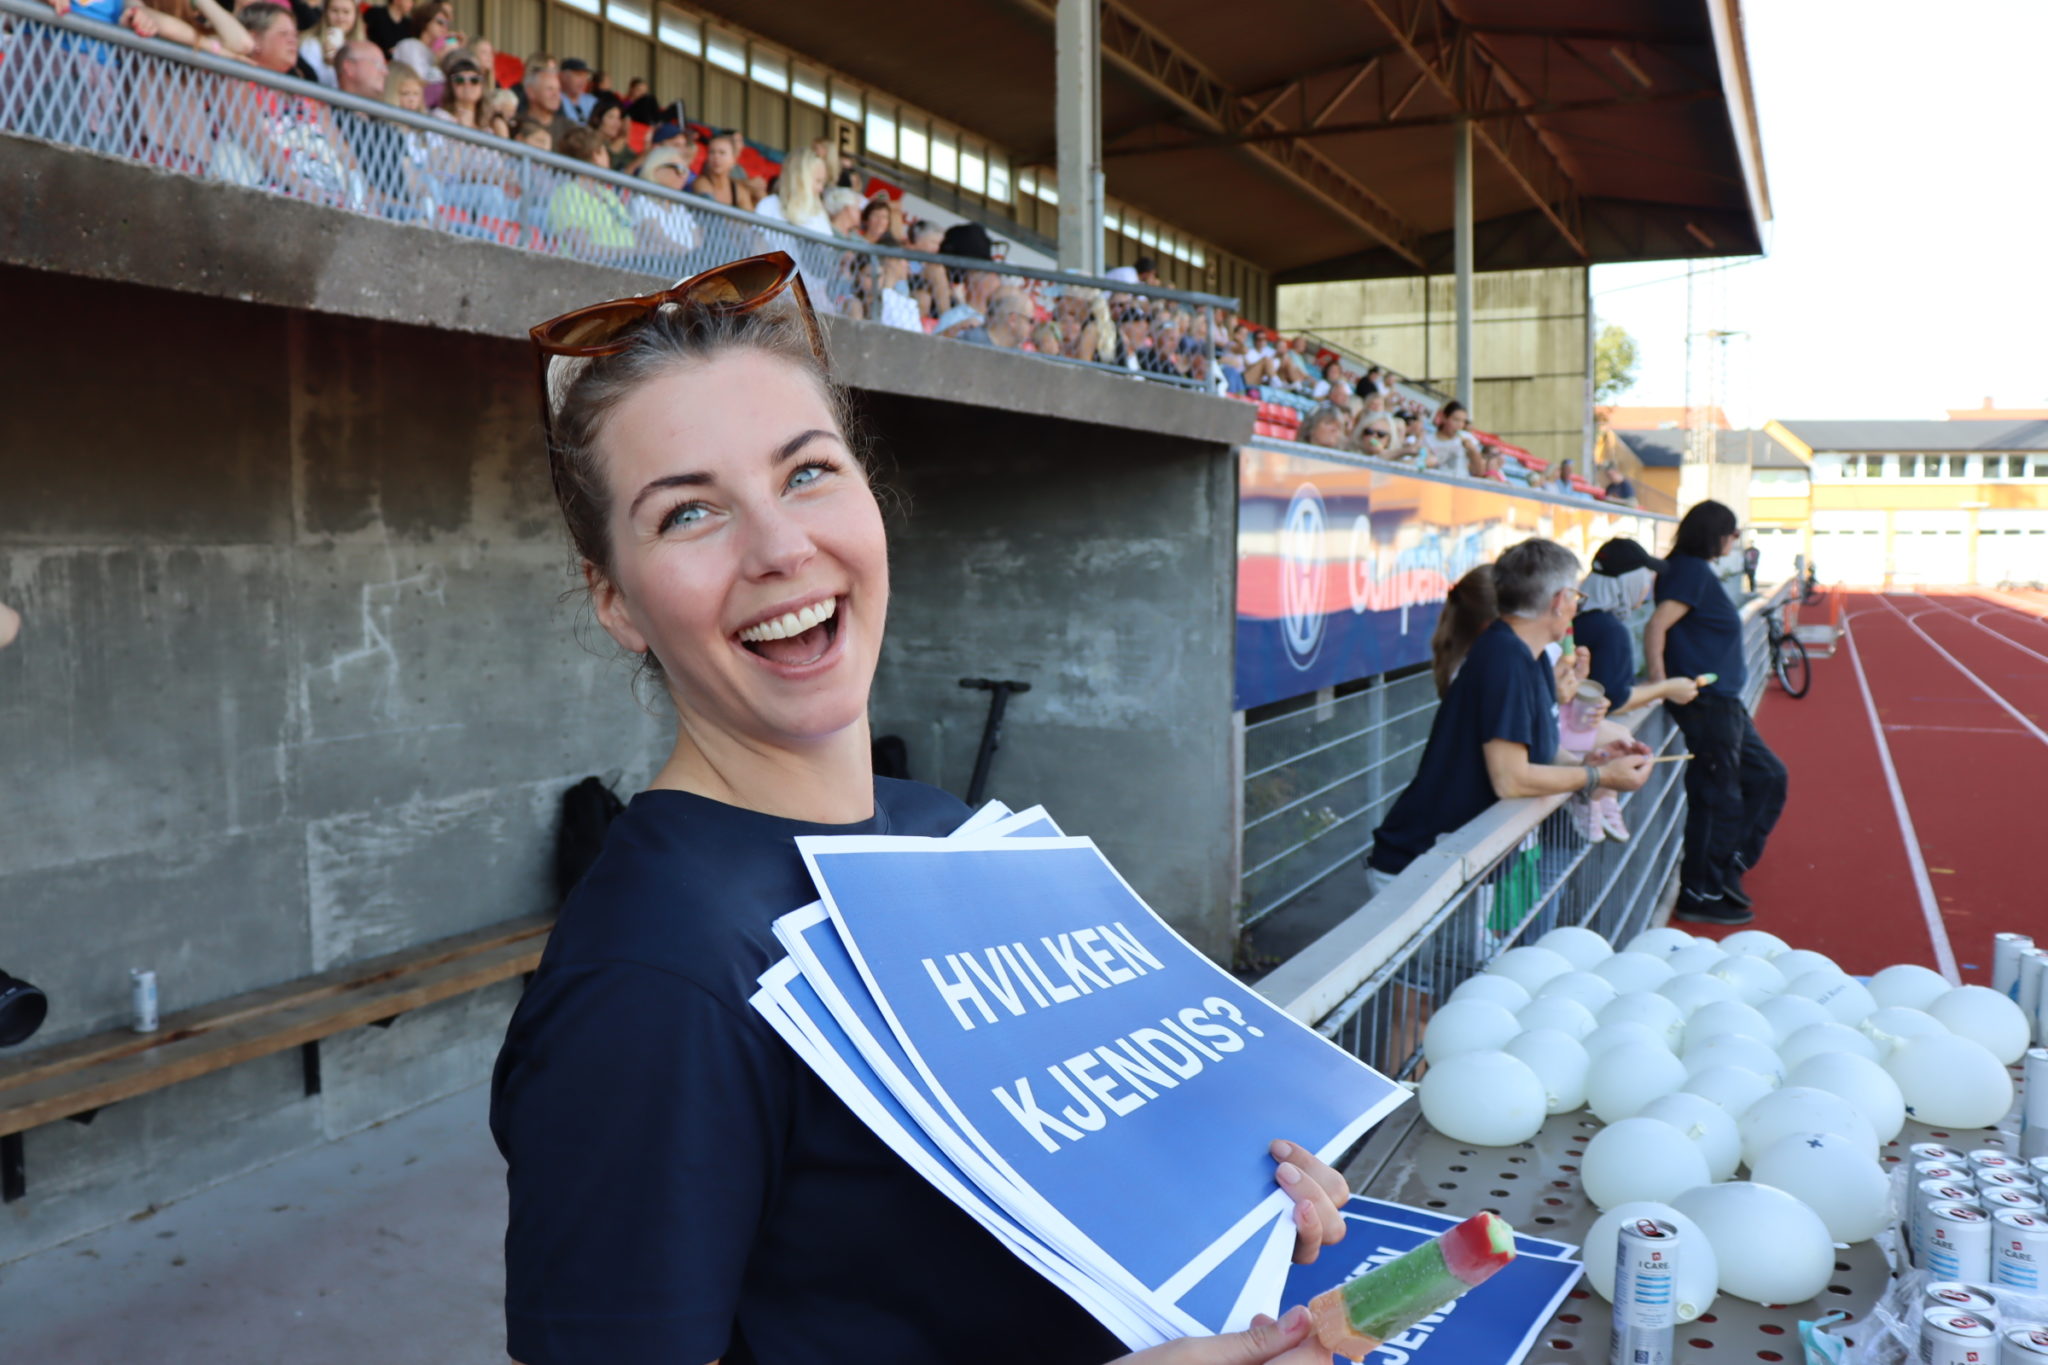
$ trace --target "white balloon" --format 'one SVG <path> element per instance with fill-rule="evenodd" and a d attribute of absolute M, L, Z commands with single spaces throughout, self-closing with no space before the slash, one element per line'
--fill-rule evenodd
<path fill-rule="evenodd" d="M 1553 1115 L 1579 1109 L 1585 1102 L 1590 1060 L 1587 1050 L 1570 1034 L 1560 1030 L 1544 1028 L 1525 1031 L 1507 1043 L 1504 1050 L 1530 1067 L 1545 1087 L 1547 1113 Z"/>
<path fill-rule="evenodd" d="M 1536 940 L 1534 946 L 1542 947 L 1558 953 L 1569 961 L 1576 970 L 1586 971 L 1613 954 L 1614 950 L 1605 938 L 1594 931 L 1578 926 L 1562 926 L 1548 932 Z"/>
<path fill-rule="evenodd" d="M 1728 983 L 1736 990 L 1738 999 L 1749 1005 L 1757 1006 L 1783 992 L 1787 983 L 1781 972 L 1769 961 L 1760 956 L 1729 954 L 1708 973 Z"/>
<path fill-rule="evenodd" d="M 1889 1222 L 1890 1181 L 1882 1168 L 1859 1150 L 1852 1141 L 1830 1133 L 1802 1133 L 1785 1136 L 1763 1151 L 1751 1165 L 1752 1180 L 1790 1193 L 1821 1217 L 1833 1241 L 1852 1244 L 1874 1238 Z"/>
<path fill-rule="evenodd" d="M 2022 1058 L 2031 1043 L 2029 1020 L 2014 1000 L 2001 993 L 1980 985 L 1965 985 L 1944 994 L 1927 1007 L 1927 1012 L 1956 1035 L 1976 1041 L 1987 1049 L 2004 1065 L 2011 1066 Z"/>
<path fill-rule="evenodd" d="M 1683 1039 L 1686 1020 L 1684 1013 L 1666 996 L 1653 992 L 1632 992 L 1618 997 L 1599 1012 L 1598 1023 L 1603 1026 L 1620 1023 L 1639 1023 L 1657 1033 L 1668 1048 L 1675 1051 Z"/>
<path fill-rule="evenodd" d="M 1815 951 L 1799 949 L 1790 949 L 1773 960 L 1773 965 L 1777 966 L 1788 982 L 1796 981 L 1799 976 L 1815 970 L 1825 970 L 1840 975 L 1847 975 L 1832 959 Z"/>
<path fill-rule="evenodd" d="M 1477 1051 L 1458 1054 L 1430 1067 L 1420 1084 L 1419 1099 L 1424 1118 L 1438 1131 L 1458 1141 L 1493 1147 L 1511 1146 L 1530 1140 L 1540 1130 L 1546 1116 L 1547 1098 L 1541 1081 L 1527 1064 L 1503 1051 Z"/>
<path fill-rule="evenodd" d="M 1965 1038 L 1946 1033 L 1921 1035 L 1904 1040 L 1882 1063 L 1900 1087 L 1909 1116 L 1926 1124 L 1950 1128 L 1990 1127 L 2003 1117 L 2013 1102 L 2011 1074 L 1986 1047 Z"/>
<path fill-rule="evenodd" d="M 1653 1219 L 1671 1224 L 1678 1231 L 1681 1249 L 1676 1268 L 1673 1294 L 1678 1322 L 1689 1322 L 1712 1309 L 1720 1274 L 1710 1241 L 1696 1223 L 1669 1204 L 1638 1200 L 1616 1206 L 1600 1216 L 1584 1236 L 1580 1253 L 1587 1280 L 1604 1299 L 1613 1299 L 1620 1226 L 1641 1219 Z"/>
<path fill-rule="evenodd" d="M 1812 1056 L 1830 1052 L 1845 1052 L 1877 1060 L 1880 1054 L 1877 1045 L 1855 1028 L 1831 1021 L 1809 1025 L 1792 1034 L 1778 1049 L 1787 1069 L 1797 1065 Z"/>
<path fill-rule="evenodd" d="M 1677 1091 L 1653 1101 L 1641 1111 L 1639 1117 L 1653 1118 L 1670 1124 L 1688 1137 L 1701 1151 L 1711 1180 L 1720 1181 L 1731 1178 L 1740 1164 L 1741 1152 L 1740 1134 L 1735 1120 L 1718 1104 L 1703 1096 L 1684 1091 Z"/>
<path fill-rule="evenodd" d="M 1776 1048 L 1775 1032 L 1767 1018 L 1755 1008 L 1736 1000 L 1716 1001 L 1702 1006 L 1686 1020 L 1683 1044 L 1686 1051 L 1709 1038 L 1725 1034 L 1742 1035 Z"/>
<path fill-rule="evenodd" d="M 1424 1031 L 1424 1056 L 1432 1065 L 1462 1052 L 1499 1049 L 1523 1029 L 1516 1015 L 1500 1005 L 1479 999 L 1449 1001 L 1432 1015 Z"/>
<path fill-rule="evenodd" d="M 1575 970 L 1550 979 L 1537 992 L 1538 999 L 1554 996 L 1563 996 L 1576 1001 L 1596 1014 L 1618 996 L 1616 988 L 1606 980 L 1588 971 Z"/>
<path fill-rule="evenodd" d="M 1737 998 L 1733 987 L 1717 978 L 1697 973 L 1676 976 L 1659 989 L 1658 993 L 1673 1001 L 1687 1017 L 1703 1005 Z"/>
<path fill-rule="evenodd" d="M 1555 995 L 1538 997 L 1516 1014 L 1521 1029 L 1556 1029 L 1569 1033 L 1576 1039 L 1583 1038 L 1592 1032 L 1596 1026 L 1594 1015 L 1586 1006 L 1567 996 Z"/>
<path fill-rule="evenodd" d="M 1626 1043 L 1642 1043 L 1670 1050 L 1664 1035 L 1643 1024 L 1632 1022 L 1619 1022 L 1611 1024 L 1602 1024 L 1581 1041 L 1590 1058 L 1596 1058 L 1610 1048 Z"/>
<path fill-rule="evenodd" d="M 1894 964 L 1876 973 L 1869 982 L 1869 988 L 1880 1006 L 1898 1006 L 1924 1011 L 1936 999 L 1951 990 L 1951 983 L 1939 973 L 1918 964 Z"/>
<path fill-rule="evenodd" d="M 1798 1304 L 1824 1291 L 1833 1272 L 1835 1251 L 1824 1220 L 1792 1195 L 1770 1186 L 1749 1182 L 1731 1182 L 1688 1190 L 1671 1202 L 1694 1220 L 1715 1250 L 1721 1291 L 1763 1305 Z"/>
<path fill-rule="evenodd" d="M 1613 984 L 1619 993 L 1654 991 L 1676 974 L 1661 957 L 1631 951 L 1617 953 L 1592 968 L 1594 974 Z"/>
<path fill-rule="evenodd" d="M 1920 1009 L 1903 1006 L 1883 1006 L 1858 1023 L 1857 1028 L 1874 1044 L 1874 1056 L 1880 1061 L 1908 1038 L 1928 1034 L 1944 1034 L 1950 1031 L 1942 1023 Z"/>
<path fill-rule="evenodd" d="M 1708 1167 L 1698 1147 L 1680 1131 L 1666 1123 L 1647 1117 L 1628 1117 L 1597 1131 L 1585 1148 L 1581 1163 L 1582 1182 L 1588 1198 L 1602 1210 L 1636 1200 L 1666 1201 L 1685 1190 L 1709 1183 Z"/>
<path fill-rule="evenodd" d="M 1486 973 L 1505 976 L 1521 985 L 1533 994 L 1549 979 L 1574 969 L 1565 957 L 1549 949 L 1532 946 L 1510 948 L 1498 956 L 1485 968 Z"/>
<path fill-rule="evenodd" d="M 1766 959 L 1773 959 L 1789 950 L 1789 945 L 1777 936 L 1761 930 L 1740 930 L 1720 940 L 1721 947 L 1731 955 L 1757 956 Z"/>
<path fill-rule="evenodd" d="M 1810 1056 L 1787 1074 L 1787 1087 L 1811 1087 L 1834 1093 L 1856 1107 L 1870 1125 L 1880 1144 L 1888 1143 L 1902 1131 L 1905 1114 L 1903 1094 L 1889 1073 L 1878 1062 L 1851 1053 L 1823 1053 Z"/>
<path fill-rule="evenodd" d="M 1830 1092 L 1811 1087 L 1787 1087 L 1776 1090 L 1751 1105 L 1738 1122 L 1745 1164 L 1754 1169 L 1757 1158 L 1782 1138 L 1799 1133 L 1831 1133 L 1855 1144 L 1867 1162 L 1876 1162 L 1880 1145 L 1870 1124 L 1850 1102 Z"/>
<path fill-rule="evenodd" d="M 1667 926 L 1645 930 L 1630 940 L 1623 951 L 1644 953 L 1660 958 L 1667 957 L 1673 953 L 1698 941 L 1694 936 L 1682 930 Z"/>
<path fill-rule="evenodd" d="M 1699 1095 L 1718 1105 L 1734 1119 L 1739 1120 L 1749 1107 L 1775 1089 L 1772 1080 L 1749 1069 L 1733 1065 L 1721 1065 L 1700 1070 L 1689 1075 L 1680 1092 Z"/>
<path fill-rule="evenodd" d="M 1677 975 L 1685 975 L 1709 971 L 1728 957 L 1727 953 L 1710 940 L 1702 940 L 1673 952 L 1667 960 Z"/>
<path fill-rule="evenodd" d="M 1686 1049 L 1681 1058 L 1689 1075 L 1721 1066 L 1733 1065 L 1763 1076 L 1775 1086 L 1782 1083 L 1785 1069 L 1775 1049 L 1761 1040 L 1743 1035 L 1725 1033 L 1710 1037 L 1696 1045 Z"/>
<path fill-rule="evenodd" d="M 1800 1029 L 1812 1024 L 1832 1022 L 1832 1016 L 1823 1006 L 1805 997 L 1779 993 L 1757 1006 L 1758 1010 L 1773 1026 L 1776 1042 L 1781 1045 Z"/>
<path fill-rule="evenodd" d="M 1512 1013 L 1527 1005 L 1533 997 L 1529 991 L 1508 977 L 1481 973 L 1468 978 L 1454 989 L 1449 998 L 1450 1003 L 1473 998 L 1483 1000 L 1500 1005 Z"/>
<path fill-rule="evenodd" d="M 1679 1088 L 1687 1078 L 1683 1064 L 1665 1048 L 1647 1044 L 1626 1043 L 1607 1049 L 1594 1059 L 1588 1074 L 1587 1103 L 1602 1123 L 1613 1123 L 1636 1114 L 1651 1101 Z"/>
<path fill-rule="evenodd" d="M 1812 999 L 1826 1007 L 1838 1022 L 1854 1025 L 1877 1009 L 1877 1003 L 1867 988 L 1839 971 L 1810 971 L 1790 981 L 1787 991 Z"/>

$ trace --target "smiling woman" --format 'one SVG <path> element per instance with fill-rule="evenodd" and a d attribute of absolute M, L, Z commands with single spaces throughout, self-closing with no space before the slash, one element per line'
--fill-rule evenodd
<path fill-rule="evenodd" d="M 653 296 L 592 306 L 537 327 L 554 485 L 598 620 L 621 648 L 644 659 L 673 705 L 677 735 L 665 764 L 610 827 L 601 855 L 572 894 L 510 1025 L 493 1077 L 491 1128 L 508 1165 L 510 1220 L 506 1241 L 508 1351 L 526 1365 L 874 1360 L 923 1365 L 966 1359 L 1036 1365 L 1096 1365 L 1122 1352 L 1115 1338 L 894 1155 L 795 1056 L 747 1003 L 761 973 L 782 956 L 772 921 L 815 898 L 794 841 L 803 834 L 948 834 L 969 812 L 936 788 L 872 776 L 866 711 L 890 596 L 883 520 L 793 264 L 786 256 L 736 263 Z M 1268 1155 L 1295 1204 L 1300 1258 L 1342 1235 L 1343 1180 L 1300 1148 L 1281 1142 Z M 1142 1354 L 1147 1365 L 1316 1360 L 1304 1314 L 1238 1336 L 1172 1344 Z M 1001 1305 L 1006 1330 L 989 1333 L 988 1306 Z"/>

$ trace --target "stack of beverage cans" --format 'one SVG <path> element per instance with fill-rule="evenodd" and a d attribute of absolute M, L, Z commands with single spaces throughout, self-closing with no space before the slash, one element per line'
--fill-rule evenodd
<path fill-rule="evenodd" d="M 1920 1306 L 1920 1334 L 1918 1358 L 1922 1365 L 2048 1365 L 2048 1326 L 2006 1323 L 1997 1291 L 1980 1285 L 1938 1281 L 1927 1284 Z"/>
<path fill-rule="evenodd" d="M 1932 1142 L 1913 1146 L 1912 1196 L 1908 1210 L 1908 1232 L 1915 1263 L 1940 1281 L 1983 1284 L 2037 1296 L 2048 1280 L 2048 1206 L 2043 1202 L 2041 1180 L 2046 1171 L 2005 1151 L 1990 1148 L 1962 1153 Z"/>

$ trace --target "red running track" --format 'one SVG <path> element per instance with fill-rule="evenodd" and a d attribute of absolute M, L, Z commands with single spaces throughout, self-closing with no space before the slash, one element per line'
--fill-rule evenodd
<path fill-rule="evenodd" d="M 2006 594 L 1995 600 L 1965 592 L 1852 594 L 1843 614 L 1850 635 L 1831 659 L 1815 659 L 1809 695 L 1795 701 L 1770 684 L 1757 719 L 1760 731 L 1791 771 L 1789 802 L 1763 862 L 1744 879 L 1756 902 L 1756 926 L 1827 954 L 1858 975 L 1901 961 L 1943 967 L 1940 939 L 1945 937 L 1964 981 L 1988 979 L 1991 934 L 2003 930 L 2048 931 L 2048 919 L 2027 848 L 2048 780 L 2048 602 L 2039 613 Z M 1897 779 L 1898 802 L 1887 778 L 1873 711 Z"/>

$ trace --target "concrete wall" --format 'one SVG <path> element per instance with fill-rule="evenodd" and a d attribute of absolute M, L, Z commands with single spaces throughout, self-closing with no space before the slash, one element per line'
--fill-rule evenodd
<path fill-rule="evenodd" d="M 1550 460 L 1569 457 L 1580 470 L 1586 431 L 1587 366 L 1584 268 L 1557 268 L 1490 272 L 1474 277 L 1474 424 Z M 1359 354 L 1452 394 L 1457 390 L 1454 279 L 1444 275 L 1283 286 L 1279 292 L 1280 325 L 1315 332 Z"/>
<path fill-rule="evenodd" d="M 645 287 L 639 280 L 0 137 L 0 263 L 0 297 L 39 331 L 0 371 L 0 597 L 24 613 L 23 638 L 0 655 L 0 964 L 44 986 L 54 1010 L 34 1049 L 123 1023 L 129 967 L 154 968 L 170 1011 L 548 907 L 553 816 L 562 787 L 593 771 L 634 789 L 668 751 L 669 725 L 639 708 L 602 632 L 559 597 L 572 580 L 535 442 L 525 325 L 560 308 Z M 1074 829 L 1096 833 L 1138 889 L 1207 949 L 1227 951 L 1235 890 L 1230 662 L 1235 442 L 1249 432 L 1248 407 L 855 323 L 830 326 L 835 354 L 916 503 L 897 533 L 895 623 L 876 697 L 877 729 L 907 736 L 918 776 L 964 790 L 987 701 L 955 684 L 967 674 L 1023 677 L 992 793 L 1051 805 Z M 26 1134 L 29 1196 L 0 1208 L 0 1262 L 485 1078 L 518 986 L 509 984 L 324 1043 L 324 1094 L 305 1098 L 296 1054 L 277 1056 L 109 1107 L 90 1127 L 60 1122 Z"/>

